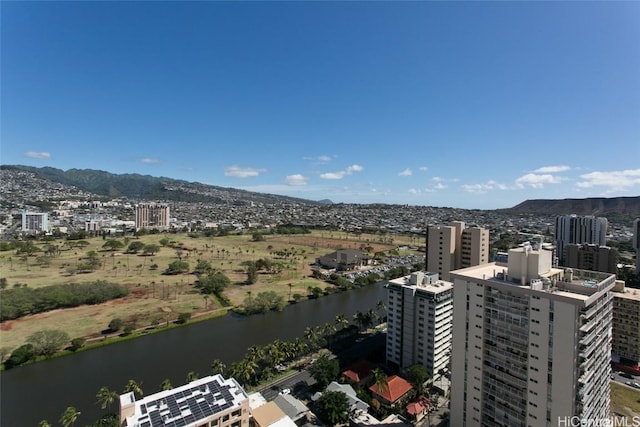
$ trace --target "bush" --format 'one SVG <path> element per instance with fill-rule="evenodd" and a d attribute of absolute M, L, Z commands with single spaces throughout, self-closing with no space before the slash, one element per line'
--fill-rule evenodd
<path fill-rule="evenodd" d="M 34 348 L 32 344 L 24 344 L 16 349 L 5 363 L 5 367 L 8 369 L 21 365 L 31 360 L 35 357 L 35 352 Z"/>
<path fill-rule="evenodd" d="M 115 318 L 111 320 L 108 326 L 109 331 L 114 332 L 116 332 L 121 329 L 123 325 L 123 321 L 119 318 Z"/>
<path fill-rule="evenodd" d="M 79 337 L 71 340 L 71 345 L 70 349 L 73 351 L 76 351 L 83 347 L 86 341 L 85 338 Z"/>
<path fill-rule="evenodd" d="M 180 313 L 177 320 L 177 323 L 182 324 L 186 323 L 191 317 L 192 316 L 191 313 L 185 312 L 181 313 Z"/>

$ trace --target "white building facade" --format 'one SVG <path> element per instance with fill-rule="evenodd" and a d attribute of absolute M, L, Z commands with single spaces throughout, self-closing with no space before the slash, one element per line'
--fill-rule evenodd
<path fill-rule="evenodd" d="M 389 281 L 387 287 L 387 362 L 403 369 L 413 365 L 421 365 L 433 376 L 439 375 L 440 371 L 448 367 L 451 343 L 451 334 L 453 307 L 453 283 L 439 280 L 437 273 L 415 272 L 408 276 Z"/>
<path fill-rule="evenodd" d="M 574 417 L 581 420 L 608 419 L 610 402 L 609 378 L 612 330 L 612 291 L 616 275 L 589 271 L 552 268 L 552 252 L 525 247 L 509 250 L 508 264 L 492 263 L 451 272 L 454 285 L 451 403 L 451 426 L 495 426 L 524 427 L 555 426 Z"/>
<path fill-rule="evenodd" d="M 24 209 L 21 213 L 21 231 L 31 233 L 44 232 L 48 232 L 50 229 L 48 214 L 46 213 L 39 213 L 29 212 Z"/>

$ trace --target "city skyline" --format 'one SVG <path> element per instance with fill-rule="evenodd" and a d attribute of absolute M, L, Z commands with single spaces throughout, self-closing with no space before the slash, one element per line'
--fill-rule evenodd
<path fill-rule="evenodd" d="M 114 173 L 136 173 L 315 200 L 328 199 L 338 203 L 386 203 L 484 209 L 508 208 L 528 199 L 548 199 L 633 196 L 640 194 L 640 43 L 640 4 L 632 2 L 468 2 L 182 2 L 7 2 L 2 6 L 2 133 L 1 163 L 102 170 Z"/>

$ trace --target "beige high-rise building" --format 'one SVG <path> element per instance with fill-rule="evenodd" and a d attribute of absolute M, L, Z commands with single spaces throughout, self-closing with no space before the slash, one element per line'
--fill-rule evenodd
<path fill-rule="evenodd" d="M 454 305 L 451 362 L 451 426 L 486 426 L 527 427 L 569 425 L 573 422 L 608 419 L 610 414 L 611 334 L 613 298 L 615 275 L 584 270 L 552 268 L 552 252 L 526 246 L 509 251 L 507 263 L 491 263 L 450 272 L 454 287 Z"/>
<path fill-rule="evenodd" d="M 453 221 L 450 226 L 429 226 L 427 233 L 427 258 L 426 271 L 435 272 L 444 280 L 449 280 L 450 271 L 486 263 L 489 261 L 489 230 L 477 227 L 466 227 L 463 221 Z"/>
<path fill-rule="evenodd" d="M 612 359 L 623 364 L 640 365 L 640 289 L 629 288 L 625 288 L 624 281 L 617 281 L 613 296 L 613 329 L 612 352 Z"/>
<path fill-rule="evenodd" d="M 170 212 L 168 204 L 152 203 L 142 203 L 137 205 L 135 210 L 136 214 L 135 220 L 136 226 L 136 230 L 145 229 L 151 229 L 166 230 L 169 228 L 170 220 Z"/>

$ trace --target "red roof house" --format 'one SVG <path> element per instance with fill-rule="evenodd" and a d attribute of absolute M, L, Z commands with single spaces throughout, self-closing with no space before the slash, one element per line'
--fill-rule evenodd
<path fill-rule="evenodd" d="M 355 383 L 359 383 L 365 379 L 369 376 L 376 365 L 366 360 L 362 359 L 357 361 L 342 371 L 342 375 L 349 379 L 351 381 Z"/>
<path fill-rule="evenodd" d="M 396 375 L 387 378 L 387 386 L 383 389 L 381 391 L 376 383 L 369 387 L 370 391 L 384 402 L 388 404 L 392 404 L 398 401 L 413 389 L 412 385 L 404 379 Z"/>

